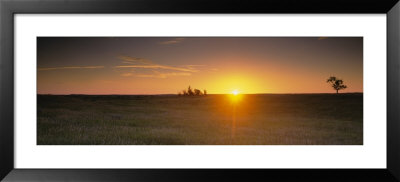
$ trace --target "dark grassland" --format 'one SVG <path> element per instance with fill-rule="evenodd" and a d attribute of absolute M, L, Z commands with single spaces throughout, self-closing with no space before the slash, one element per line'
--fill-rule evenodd
<path fill-rule="evenodd" d="M 127 96 L 109 95 L 105 96 L 83 95 L 38 95 L 37 124 L 37 145 L 44 145 L 184 145 L 310 145 L 363 145 L 363 93 L 350 94 L 286 94 L 242 95 L 240 100 L 234 102 L 231 95 L 185 96 L 162 95 L 154 96 Z"/>

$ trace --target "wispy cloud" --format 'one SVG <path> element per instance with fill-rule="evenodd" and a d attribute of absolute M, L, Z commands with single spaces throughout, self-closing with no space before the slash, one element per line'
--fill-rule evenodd
<path fill-rule="evenodd" d="M 195 72 L 199 71 L 194 67 L 197 65 L 189 65 L 180 67 L 174 66 L 170 66 L 166 65 L 156 64 L 149 60 L 142 58 L 138 58 L 126 56 L 119 56 L 118 58 L 122 60 L 124 64 L 132 64 L 130 65 L 125 65 L 115 66 L 115 68 L 134 68 L 153 69 L 159 69 L 170 70 L 186 72 Z"/>
<path fill-rule="evenodd" d="M 150 60 L 144 58 L 140 58 L 127 56 L 120 56 L 118 57 L 124 65 L 120 65 L 113 67 L 120 70 L 121 70 L 120 76 L 126 76 L 124 77 L 131 76 L 147 78 L 164 78 L 178 76 L 190 76 L 194 73 L 198 72 L 202 70 L 211 70 L 208 68 L 203 68 L 207 66 L 198 64 L 174 66 L 158 64 L 155 63 Z M 132 69 L 125 69 L 130 68 Z"/>
<path fill-rule="evenodd" d="M 123 63 L 130 64 L 154 64 L 151 61 L 143 58 L 139 58 L 126 56 L 119 56 L 118 58 L 124 61 L 123 62 Z"/>
<path fill-rule="evenodd" d="M 187 72 L 197 72 L 198 70 L 186 68 L 175 67 L 162 65 L 125 65 L 123 66 L 117 66 L 114 68 L 136 68 L 153 69 L 160 69 L 173 70 Z"/>
<path fill-rule="evenodd" d="M 185 67 L 191 69 L 197 69 L 197 67 L 203 67 L 207 65 L 185 65 L 182 67 Z"/>
<path fill-rule="evenodd" d="M 165 45 L 176 44 L 180 43 L 184 40 L 186 39 L 184 38 L 176 38 L 171 40 L 159 42 L 159 44 Z"/>
<path fill-rule="evenodd" d="M 69 66 L 67 67 L 52 67 L 42 68 L 38 68 L 38 71 L 42 71 L 55 70 L 72 69 L 97 69 L 104 68 L 104 66 Z"/>
<path fill-rule="evenodd" d="M 128 77 L 128 76 L 132 76 L 134 74 L 132 73 L 122 73 L 121 76 Z"/>
<path fill-rule="evenodd" d="M 184 72 L 177 72 L 161 73 L 156 71 L 152 71 L 154 72 L 150 74 L 140 74 L 134 75 L 138 77 L 149 78 L 165 78 L 173 76 L 190 76 L 191 74 L 192 73 Z"/>

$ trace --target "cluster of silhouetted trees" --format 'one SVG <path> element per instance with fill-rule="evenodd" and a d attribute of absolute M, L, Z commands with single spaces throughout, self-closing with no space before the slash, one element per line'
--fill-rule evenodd
<path fill-rule="evenodd" d="M 203 96 L 207 95 L 207 91 L 205 90 L 202 91 L 198 89 L 193 89 L 189 86 L 187 90 L 183 90 L 180 92 L 178 92 L 178 95 L 181 96 L 200 96 L 204 95 Z"/>

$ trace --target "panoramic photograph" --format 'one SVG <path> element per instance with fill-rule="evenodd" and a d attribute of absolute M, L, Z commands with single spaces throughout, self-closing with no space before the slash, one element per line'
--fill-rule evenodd
<path fill-rule="evenodd" d="M 363 37 L 358 37 L 37 37 L 37 145 L 363 145 Z"/>

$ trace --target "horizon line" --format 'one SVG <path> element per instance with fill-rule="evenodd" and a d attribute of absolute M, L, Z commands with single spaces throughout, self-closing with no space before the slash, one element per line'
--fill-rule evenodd
<path fill-rule="evenodd" d="M 149 96 L 156 95 L 177 95 L 178 97 L 178 94 L 167 93 L 163 94 L 75 94 L 77 93 L 71 94 L 52 94 L 48 93 L 44 94 L 40 93 L 37 93 L 37 95 L 123 95 L 121 96 L 126 95 L 132 96 L 135 95 Z M 334 94 L 336 95 L 338 93 L 330 92 L 317 92 L 313 93 L 243 93 L 239 95 L 260 95 L 265 94 L 263 95 L 272 94 L 276 94 L 274 95 L 283 94 L 294 94 L 292 95 L 299 94 Z M 218 93 L 216 94 L 206 94 L 209 95 L 231 95 L 231 93 Z M 338 94 L 347 94 L 364 93 L 362 92 L 343 92 L 341 93 Z"/>

